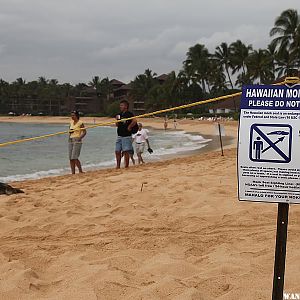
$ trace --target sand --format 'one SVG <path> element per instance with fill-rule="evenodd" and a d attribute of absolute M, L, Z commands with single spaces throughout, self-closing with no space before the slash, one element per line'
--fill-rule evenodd
<path fill-rule="evenodd" d="M 0 299 L 143 299 L 210 300 L 271 299 L 276 221 L 276 204 L 237 202 L 236 149 L 226 149 L 224 158 L 217 151 L 153 163 L 127 170 L 101 170 L 73 176 L 68 175 L 32 181 L 19 182 L 14 185 L 22 188 L 26 194 L 0 197 Z M 300 232 L 299 228 L 300 206 L 292 205 L 290 212 L 286 275 L 286 291 L 300 293 Z M 215 128 L 210 124 L 182 121 L 180 127 L 209 134 Z M 227 124 L 228 131 L 236 132 L 236 124 Z M 161 126 L 161 121 L 152 120 L 152 127 L 156 122 Z"/>

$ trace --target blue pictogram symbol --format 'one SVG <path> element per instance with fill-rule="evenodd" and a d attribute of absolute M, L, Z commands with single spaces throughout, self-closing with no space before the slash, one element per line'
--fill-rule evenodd
<path fill-rule="evenodd" d="M 292 128 L 290 125 L 280 124 L 254 124 L 251 127 L 250 134 L 249 157 L 251 161 L 260 162 L 287 163 L 291 161 L 292 134 Z"/>

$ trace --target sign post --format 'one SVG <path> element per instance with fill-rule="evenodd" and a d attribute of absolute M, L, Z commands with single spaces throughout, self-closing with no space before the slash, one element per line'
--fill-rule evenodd
<path fill-rule="evenodd" d="M 292 86 L 263 86 L 259 85 L 245 86 L 242 93 L 239 132 L 238 159 L 239 201 L 245 201 L 278 203 L 277 230 L 274 268 L 273 291 L 272 300 L 283 300 L 286 250 L 289 206 L 290 203 L 300 204 L 300 88 L 299 84 Z"/>
<path fill-rule="evenodd" d="M 221 151 L 221 155 L 224 156 L 223 144 L 222 137 L 221 125 L 222 124 L 218 123 L 218 128 L 220 143 Z"/>
<path fill-rule="evenodd" d="M 278 206 L 277 229 L 276 239 L 275 260 L 274 267 L 273 290 L 272 300 L 283 300 L 284 286 L 285 262 L 286 252 L 287 232 L 288 226 L 288 222 L 289 204 L 285 203 L 279 203 Z"/>

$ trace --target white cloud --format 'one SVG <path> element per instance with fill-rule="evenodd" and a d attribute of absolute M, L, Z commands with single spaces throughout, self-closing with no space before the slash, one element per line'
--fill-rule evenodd
<path fill-rule="evenodd" d="M 198 42 L 204 43 L 212 52 L 219 43 L 225 41 L 229 44 L 237 38 L 256 47 L 265 47 L 269 41 L 269 31 L 280 12 L 289 7 L 299 8 L 299 0 L 288 0 L 284 2 L 267 1 L 213 0 L 209 1 L 197 0 L 154 0 L 150 1 L 140 0 L 53 0 L 49 1 L 33 0 L 0 0 L 1 8 L 0 23 L 0 76 L 11 81 L 20 75 L 29 80 L 41 75 L 65 81 L 87 81 L 95 75 L 114 77 L 129 81 L 138 73 L 149 67 L 158 73 L 179 69 L 189 47 Z"/>

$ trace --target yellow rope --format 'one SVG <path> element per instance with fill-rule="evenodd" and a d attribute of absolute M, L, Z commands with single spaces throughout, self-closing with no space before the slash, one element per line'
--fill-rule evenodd
<path fill-rule="evenodd" d="M 86 126 L 85 129 L 90 129 L 99 127 L 112 125 L 117 123 L 129 120 L 148 117 L 160 114 L 169 112 L 201 105 L 218 101 L 220 101 L 239 96 L 243 93 L 241 92 L 237 92 L 232 94 L 213 98 L 205 100 L 198 101 L 191 103 L 174 107 L 153 112 L 147 113 L 129 118 L 107 122 L 95 124 L 96 125 Z M 28 138 L 22 139 L 0 143 L 0 147 L 3 147 L 16 144 L 48 138 L 60 135 L 69 134 L 69 131 L 63 131 L 39 136 Z M 299 83 L 300 79 L 297 77 L 288 77 L 282 82 L 277 83 L 273 85 L 294 84 Z M 81 128 L 77 130 L 82 130 Z"/>

